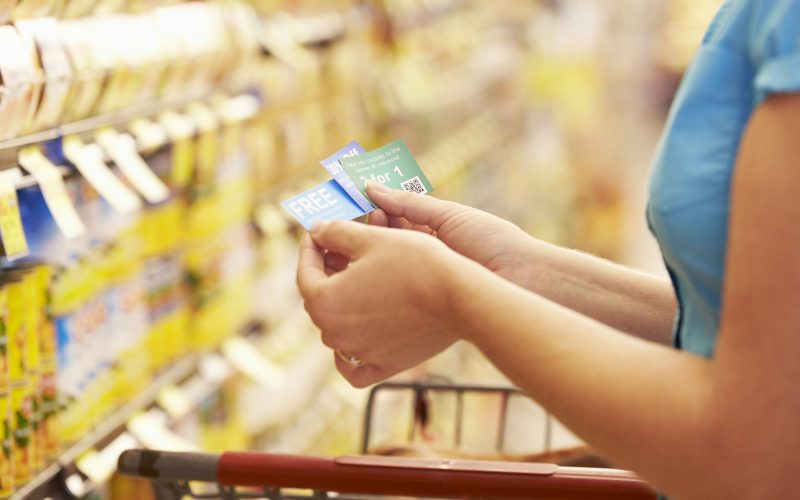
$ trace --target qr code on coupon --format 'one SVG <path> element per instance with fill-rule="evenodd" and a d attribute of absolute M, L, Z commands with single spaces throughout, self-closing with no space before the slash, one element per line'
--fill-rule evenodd
<path fill-rule="evenodd" d="M 419 194 L 426 194 L 427 191 L 422 182 L 419 176 L 412 177 L 406 181 L 400 183 L 403 190 Z"/>

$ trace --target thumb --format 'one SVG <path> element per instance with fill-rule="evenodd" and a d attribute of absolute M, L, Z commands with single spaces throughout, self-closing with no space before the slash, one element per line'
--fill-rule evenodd
<path fill-rule="evenodd" d="M 388 216 L 403 217 L 414 224 L 430 227 L 433 231 L 438 231 L 443 224 L 456 215 L 466 212 L 470 208 L 455 202 L 437 199 L 431 196 L 391 189 L 381 184 L 371 182 L 367 187 L 367 194 Z"/>
<path fill-rule="evenodd" d="M 348 221 L 334 221 L 332 222 L 320 222 L 314 225 L 310 232 L 311 237 L 316 245 L 325 250 L 353 259 L 358 257 L 365 251 L 369 244 L 371 239 L 371 227 L 364 224 Z"/>

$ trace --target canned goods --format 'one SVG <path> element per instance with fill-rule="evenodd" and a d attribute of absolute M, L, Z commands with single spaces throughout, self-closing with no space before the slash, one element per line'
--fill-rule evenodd
<path fill-rule="evenodd" d="M 11 452 L 15 484 L 22 485 L 31 479 L 35 469 L 33 451 L 35 447 L 35 438 L 32 432 L 32 428 L 34 416 L 34 394 L 29 381 L 23 380 L 12 384 L 10 396 L 11 406 L 11 419 L 12 443 Z"/>
<path fill-rule="evenodd" d="M 6 284 L 0 281 L 0 498 L 5 498 L 14 492 L 14 478 L 11 466 L 11 438 L 9 396 L 8 361 L 8 298 Z"/>
<path fill-rule="evenodd" d="M 24 354 L 25 350 L 26 326 L 24 319 L 24 310 L 25 306 L 24 302 L 23 291 L 24 287 L 19 276 L 9 276 L 6 287 L 8 300 L 7 301 L 8 311 L 7 334 L 7 351 L 8 377 L 9 381 L 24 379 L 25 373 L 25 358 Z"/>
<path fill-rule="evenodd" d="M 5 498 L 9 496 L 13 493 L 15 486 L 14 472 L 12 466 L 12 435 L 10 405 L 10 396 L 8 392 L 0 392 L 0 498 Z"/>
<path fill-rule="evenodd" d="M 9 339 L 8 316 L 8 292 L 5 281 L 0 281 L 0 392 L 7 395 L 9 388 L 9 368 L 8 355 Z"/>

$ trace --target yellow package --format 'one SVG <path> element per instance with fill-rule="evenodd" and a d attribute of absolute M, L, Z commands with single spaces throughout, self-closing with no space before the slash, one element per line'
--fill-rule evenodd
<path fill-rule="evenodd" d="M 38 386 L 40 421 L 37 436 L 37 442 L 40 446 L 44 462 L 49 463 L 55 460 L 61 452 L 59 437 L 57 430 L 57 368 L 55 362 L 51 363 L 43 363 L 38 382 Z"/>
<path fill-rule="evenodd" d="M 24 352 L 25 359 L 23 364 L 26 372 L 26 379 L 37 375 L 39 370 L 40 360 L 39 338 L 40 318 L 41 310 L 44 306 L 37 298 L 37 278 L 35 272 L 26 270 L 22 280 L 23 290 L 24 294 L 25 326 Z"/>
<path fill-rule="evenodd" d="M 6 283 L 0 283 L 0 392 L 4 393 L 8 393 L 9 381 L 8 348 L 9 343 L 8 330 L 8 297 Z"/>
<path fill-rule="evenodd" d="M 11 17 L 12 12 L 14 7 L 16 3 L 16 0 L 0 0 L 0 24 L 6 24 Z"/>
<path fill-rule="evenodd" d="M 2 449 L 0 449 L 0 498 L 5 498 L 9 496 L 13 493 L 15 485 L 11 459 L 12 439 L 9 399 L 9 393 L 5 391 L 0 391 L 0 445 Z"/>
<path fill-rule="evenodd" d="M 13 17 L 16 19 L 43 17 L 48 15 L 53 11 L 56 6 L 56 3 L 61 3 L 51 0 L 19 0 L 13 11 Z"/>
<path fill-rule="evenodd" d="M 25 360 L 27 334 L 26 330 L 25 297 L 22 277 L 17 274 L 8 273 L 7 295 L 8 299 L 8 320 L 7 329 L 8 333 L 7 356 L 9 380 L 13 382 L 22 380 L 26 377 Z"/>
<path fill-rule="evenodd" d="M 12 453 L 12 465 L 16 484 L 21 485 L 30 480 L 34 472 L 34 437 L 32 431 L 33 417 L 33 393 L 31 385 L 28 381 L 19 381 L 11 385 L 11 407 Z"/>

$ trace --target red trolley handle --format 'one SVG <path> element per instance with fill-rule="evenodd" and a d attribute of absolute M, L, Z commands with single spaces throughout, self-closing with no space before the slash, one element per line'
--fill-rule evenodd
<path fill-rule="evenodd" d="M 342 493 L 446 498 L 543 499 L 654 499 L 656 494 L 652 487 L 630 472 L 612 469 L 565 467 L 549 464 L 362 456 L 342 457 L 334 459 L 276 454 L 229 452 L 219 455 L 165 452 L 146 450 L 129 450 L 120 455 L 119 472 L 164 481 L 207 481 L 229 486 L 296 488 Z"/>

